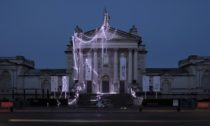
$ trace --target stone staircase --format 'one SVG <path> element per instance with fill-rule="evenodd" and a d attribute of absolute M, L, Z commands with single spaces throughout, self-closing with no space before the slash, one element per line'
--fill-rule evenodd
<path fill-rule="evenodd" d="M 99 101 L 101 105 L 102 103 L 103 108 L 112 108 L 131 107 L 133 106 L 133 99 L 131 95 L 129 94 L 105 94 L 101 95 L 93 94 L 80 94 L 78 101 L 78 107 L 85 108 L 98 108 L 99 103 Z M 99 99 L 100 96 L 100 101 Z"/>

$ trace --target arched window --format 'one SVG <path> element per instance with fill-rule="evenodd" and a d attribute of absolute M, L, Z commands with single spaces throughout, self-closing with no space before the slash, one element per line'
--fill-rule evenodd
<path fill-rule="evenodd" d="M 9 72 L 10 71 L 4 70 L 6 71 L 2 71 L 0 74 L 0 88 L 3 89 L 7 89 L 12 87 L 12 82 L 11 84 L 12 80 L 11 82 L 11 76 Z"/>

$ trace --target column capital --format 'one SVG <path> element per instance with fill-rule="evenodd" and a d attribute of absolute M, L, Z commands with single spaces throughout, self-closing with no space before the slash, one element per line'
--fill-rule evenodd
<path fill-rule="evenodd" d="M 87 54 L 88 57 L 91 57 L 92 55 L 91 51 L 90 53 L 89 51 Z"/>
<path fill-rule="evenodd" d="M 133 51 L 133 48 L 128 48 L 129 53 L 130 52 Z"/>
<path fill-rule="evenodd" d="M 135 47 L 134 52 L 138 52 L 139 50 L 140 49 L 136 48 Z"/>
<path fill-rule="evenodd" d="M 125 57 L 125 53 L 121 52 L 123 53 L 120 53 L 120 57 Z"/>

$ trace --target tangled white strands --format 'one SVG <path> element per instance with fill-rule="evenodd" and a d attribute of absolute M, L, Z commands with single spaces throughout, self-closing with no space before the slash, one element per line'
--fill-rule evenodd
<path fill-rule="evenodd" d="M 91 63 L 85 61 L 84 64 L 81 58 L 81 56 L 84 57 L 89 55 L 92 50 L 96 48 L 100 48 L 101 50 L 101 55 L 100 59 L 104 62 L 104 56 L 107 55 L 107 50 L 108 46 L 107 42 L 116 37 L 116 30 L 111 30 L 111 29 L 108 22 L 109 18 L 108 13 L 105 13 L 104 17 L 104 21 L 101 27 L 97 29 L 96 28 L 94 32 L 93 30 L 93 34 L 89 35 L 87 34 L 89 33 L 84 33 L 79 31 L 75 32 L 73 36 L 72 37 L 73 55 L 74 69 L 75 74 L 73 79 L 76 80 L 78 80 L 78 76 L 79 72 L 82 68 L 80 67 L 85 67 L 83 66 L 87 65 L 91 71 L 93 71 L 94 74 L 98 75 L 97 71 L 91 66 Z M 84 49 L 84 47 L 86 51 L 84 52 L 83 50 L 83 52 L 80 50 Z M 101 67 L 103 70 L 103 65 Z"/>

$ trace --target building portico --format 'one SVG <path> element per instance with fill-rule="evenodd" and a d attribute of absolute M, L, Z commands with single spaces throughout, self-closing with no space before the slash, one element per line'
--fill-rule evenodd
<path fill-rule="evenodd" d="M 73 60 L 72 64 L 68 66 L 67 70 L 72 78 L 72 87 L 79 86 L 82 93 L 99 94 L 103 93 L 107 94 L 130 93 L 130 90 L 134 83 L 140 88 L 141 82 L 139 75 L 145 71 L 145 66 L 144 64 L 147 51 L 142 43 L 141 37 L 138 36 L 137 29 L 133 25 L 129 32 L 125 32 L 114 28 L 109 25 L 109 17 L 107 11 L 104 15 L 104 20 L 102 26 L 93 30 L 87 32 L 83 32 L 82 29 L 77 26 L 75 29 L 75 33 L 72 38 L 72 40 L 68 46 L 66 52 L 68 61 Z"/>

